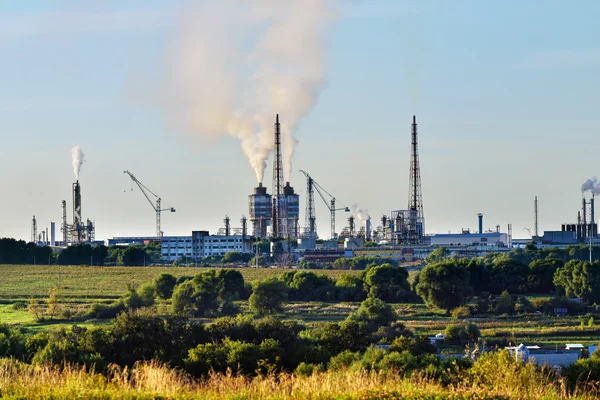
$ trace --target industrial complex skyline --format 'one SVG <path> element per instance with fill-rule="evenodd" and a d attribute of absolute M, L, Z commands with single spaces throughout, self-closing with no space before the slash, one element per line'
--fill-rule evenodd
<path fill-rule="evenodd" d="M 582 203 L 581 184 L 599 172 L 600 120 L 599 116 L 600 50 L 594 42 L 600 32 L 589 10 L 600 8 L 595 2 L 587 2 L 585 14 L 558 2 L 507 2 L 484 5 L 476 1 L 443 2 L 339 2 L 320 36 L 325 54 L 317 64 L 324 68 L 313 92 L 291 91 L 295 97 L 308 96 L 302 109 L 265 102 L 270 150 L 275 114 L 281 114 L 283 144 L 298 141 L 292 157 L 283 149 L 284 174 L 300 197 L 300 226 L 305 227 L 306 171 L 344 206 L 365 210 L 377 222 L 384 213 L 407 208 L 411 151 L 411 124 L 416 113 L 419 125 L 419 161 L 426 234 L 478 230 L 477 213 L 484 213 L 484 230 L 513 225 L 513 236 L 526 238 L 534 228 L 534 197 L 539 199 L 539 231 L 560 231 L 562 224 L 575 222 Z M 181 16 L 201 12 L 182 2 L 134 1 L 125 6 L 115 0 L 91 7 L 71 2 L 33 2 L 23 5 L 0 5 L 0 47 L 5 61 L 0 66 L 0 133 L 4 144 L 0 150 L 0 185 L 4 194 L 0 211 L 0 237 L 30 238 L 31 216 L 36 215 L 40 229 L 61 221 L 61 201 L 72 197 L 71 148 L 81 146 L 86 156 L 79 175 L 83 200 L 83 219 L 94 219 L 96 239 L 118 236 L 150 236 L 156 232 L 155 212 L 123 170 L 130 171 L 177 212 L 164 215 L 161 225 L 165 235 L 188 235 L 194 230 L 218 231 L 226 214 L 236 227 L 243 215 L 249 217 L 248 196 L 256 186 L 258 173 L 249 164 L 241 133 L 198 135 L 180 132 L 156 95 L 157 85 L 176 61 L 169 57 L 186 23 Z M 320 237 L 329 237 L 329 209 L 316 197 L 317 226 Z M 272 153 L 267 159 L 262 184 L 271 191 Z M 339 233 L 348 223 L 340 213 L 336 228 Z M 300 81 L 313 79 L 312 62 Z M 230 3 L 232 14 L 241 12 Z M 206 105 L 207 93 L 198 105 Z"/>

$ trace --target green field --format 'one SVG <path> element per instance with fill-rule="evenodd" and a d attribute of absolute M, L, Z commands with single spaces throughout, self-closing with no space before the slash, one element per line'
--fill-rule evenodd
<path fill-rule="evenodd" d="M 74 311 L 85 310 L 94 302 L 111 302 L 123 295 L 128 284 L 141 285 L 151 281 L 160 273 L 167 272 L 177 277 L 194 275 L 207 269 L 196 267 L 110 267 L 62 266 L 0 265 L 0 272 L 3 278 L 0 287 L 0 322 L 20 325 L 34 330 L 38 330 L 76 323 L 80 325 L 93 325 L 110 323 L 102 320 L 64 320 L 58 319 L 36 323 L 26 309 L 15 310 L 12 305 L 18 301 L 26 302 L 32 298 L 39 299 L 42 308 L 52 288 L 60 287 L 60 302 Z M 587 317 L 561 317 L 529 315 L 525 316 L 496 316 L 468 318 L 480 328 L 484 338 L 489 341 L 509 341 L 561 347 L 569 341 L 590 345 L 600 343 L 600 323 L 587 326 Z M 320 302 L 290 302 L 284 305 L 285 318 L 295 319 L 308 324 L 321 321 L 341 321 L 358 308 L 358 303 Z M 423 304 L 394 304 L 393 306 L 403 323 L 419 335 L 433 335 L 444 330 L 447 325 L 461 322 L 448 316 L 442 311 L 429 309 Z M 282 274 L 289 270 L 280 268 L 237 268 L 248 282 Z M 342 274 L 360 274 L 362 271 L 321 270 L 316 272 L 338 279 Z M 247 302 L 239 302 L 243 312 L 248 312 Z M 166 312 L 168 304 L 164 302 L 157 307 Z M 410 281 L 414 278 L 415 272 L 410 272 Z"/>
<path fill-rule="evenodd" d="M 0 265 L 0 276 L 2 276 L 2 285 L 0 285 L 0 301 L 13 301 L 34 298 L 46 298 L 52 288 L 59 287 L 63 299 L 74 301 L 89 302 L 99 299 L 116 299 L 124 293 L 128 284 L 140 285 L 151 281 L 160 273 L 169 273 L 177 277 L 186 276 L 192 276 L 207 269 L 196 267 L 174 267 L 170 266 L 150 267 L 112 267 L 64 266 Z M 264 279 L 271 276 L 282 275 L 288 269 L 256 268 L 237 268 L 242 274 L 246 282 Z M 360 274 L 360 271 L 322 270 L 318 272 L 336 279 L 343 274 Z"/>

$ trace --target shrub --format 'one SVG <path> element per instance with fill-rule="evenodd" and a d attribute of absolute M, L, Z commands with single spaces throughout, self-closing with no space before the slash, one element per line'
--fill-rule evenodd
<path fill-rule="evenodd" d="M 314 364 L 310 363 L 301 362 L 296 368 L 294 372 L 296 375 L 301 376 L 309 376 L 313 374 L 317 368 Z"/>
<path fill-rule="evenodd" d="M 287 286 L 283 281 L 276 277 L 271 277 L 253 284 L 253 289 L 252 294 L 249 299 L 249 307 L 252 312 L 258 315 L 263 315 L 277 313 L 282 311 L 282 303 L 287 300 L 288 292 Z"/>
<path fill-rule="evenodd" d="M 360 360 L 360 353 L 356 352 L 353 352 L 349 350 L 345 350 L 330 359 L 328 365 L 328 369 L 333 370 L 337 370 L 346 369 L 356 361 Z"/>
<path fill-rule="evenodd" d="M 470 311 L 469 307 L 463 306 L 459 306 L 452 311 L 452 317 L 456 319 L 462 319 L 466 318 L 470 316 Z"/>
<path fill-rule="evenodd" d="M 28 309 L 27 308 L 27 306 L 25 302 L 21 301 L 18 301 L 14 303 L 11 306 L 13 310 L 17 310 L 19 311 Z"/>
<path fill-rule="evenodd" d="M 171 298 L 174 288 L 178 281 L 173 275 L 166 273 L 161 273 L 155 278 L 154 283 L 154 288 L 156 295 L 162 299 L 167 299 Z"/>
<path fill-rule="evenodd" d="M 369 298 L 362 302 L 358 310 L 355 312 L 349 315 L 348 320 L 367 323 L 376 326 L 389 326 L 393 321 L 397 319 L 397 315 L 391 307 L 390 305 L 379 299 L 375 298 Z"/>

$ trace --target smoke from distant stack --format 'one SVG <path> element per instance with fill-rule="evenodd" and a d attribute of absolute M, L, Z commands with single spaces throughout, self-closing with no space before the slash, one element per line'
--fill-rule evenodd
<path fill-rule="evenodd" d="M 71 149 L 72 158 L 72 164 L 74 172 L 75 177 L 77 181 L 79 180 L 79 176 L 83 162 L 84 162 L 84 154 L 80 146 L 76 146 Z"/>
<path fill-rule="evenodd" d="M 333 2 L 326 0 L 304 0 L 300 2 L 283 2 L 276 0 L 257 0 L 249 1 L 223 0 L 184 12 L 180 20 L 175 37 L 167 58 L 167 85 L 163 92 L 162 102 L 170 121 L 180 130 L 199 138 L 210 139 L 225 134 L 239 139 L 243 150 L 256 174 L 257 182 L 263 182 L 266 161 L 273 148 L 272 135 L 272 117 L 275 112 L 282 114 L 282 152 L 285 175 L 284 179 L 288 182 L 292 171 L 291 162 L 297 141 L 292 134 L 300 121 L 314 106 L 325 83 L 325 37 L 334 20 Z"/>

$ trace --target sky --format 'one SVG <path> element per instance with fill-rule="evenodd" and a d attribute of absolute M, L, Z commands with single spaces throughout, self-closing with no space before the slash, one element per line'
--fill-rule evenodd
<path fill-rule="evenodd" d="M 526 228 L 533 229 L 533 200 L 539 196 L 539 230 L 560 230 L 560 223 L 575 222 L 581 203 L 581 185 L 590 177 L 600 174 L 600 50 L 599 3 L 595 1 L 467 1 L 338 0 L 334 17 L 323 34 L 323 84 L 291 133 L 297 141 L 290 181 L 301 197 L 301 223 L 304 227 L 305 179 L 299 170 L 305 170 L 341 204 L 366 208 L 374 220 L 408 205 L 411 119 L 417 115 L 425 225 L 429 234 L 477 228 L 477 213 L 484 213 L 484 229 L 513 225 L 513 237 L 530 237 Z M 0 2 L 0 237 L 30 238 L 32 215 L 36 215 L 40 229 L 61 218 L 61 200 L 66 199 L 71 221 L 72 146 L 80 145 L 86 157 L 80 175 L 83 217 L 96 221 L 96 238 L 155 234 L 155 212 L 123 171 L 128 170 L 178 212 L 163 214 L 162 227 L 165 235 L 190 235 L 192 230 L 217 231 L 227 213 L 235 228 L 248 212 L 248 197 L 258 182 L 237 138 L 225 134 L 206 137 L 200 132 L 182 132 L 173 121 L 173 108 L 160 94 L 178 44 L 182 21 L 193 25 L 194 11 L 211 1 L 101 1 L 34 1 Z M 329 216 L 325 205 L 317 198 L 316 215 L 320 237 L 329 236 Z M 271 189 L 272 169 L 269 158 L 263 183 Z M 336 230 L 345 227 L 347 214 L 339 212 Z M 218 45 L 228 38 L 204 38 Z M 230 2 L 232 15 L 241 12 Z M 260 110 L 274 115 L 280 110 Z M 211 81 L 199 76 L 199 83 Z"/>

